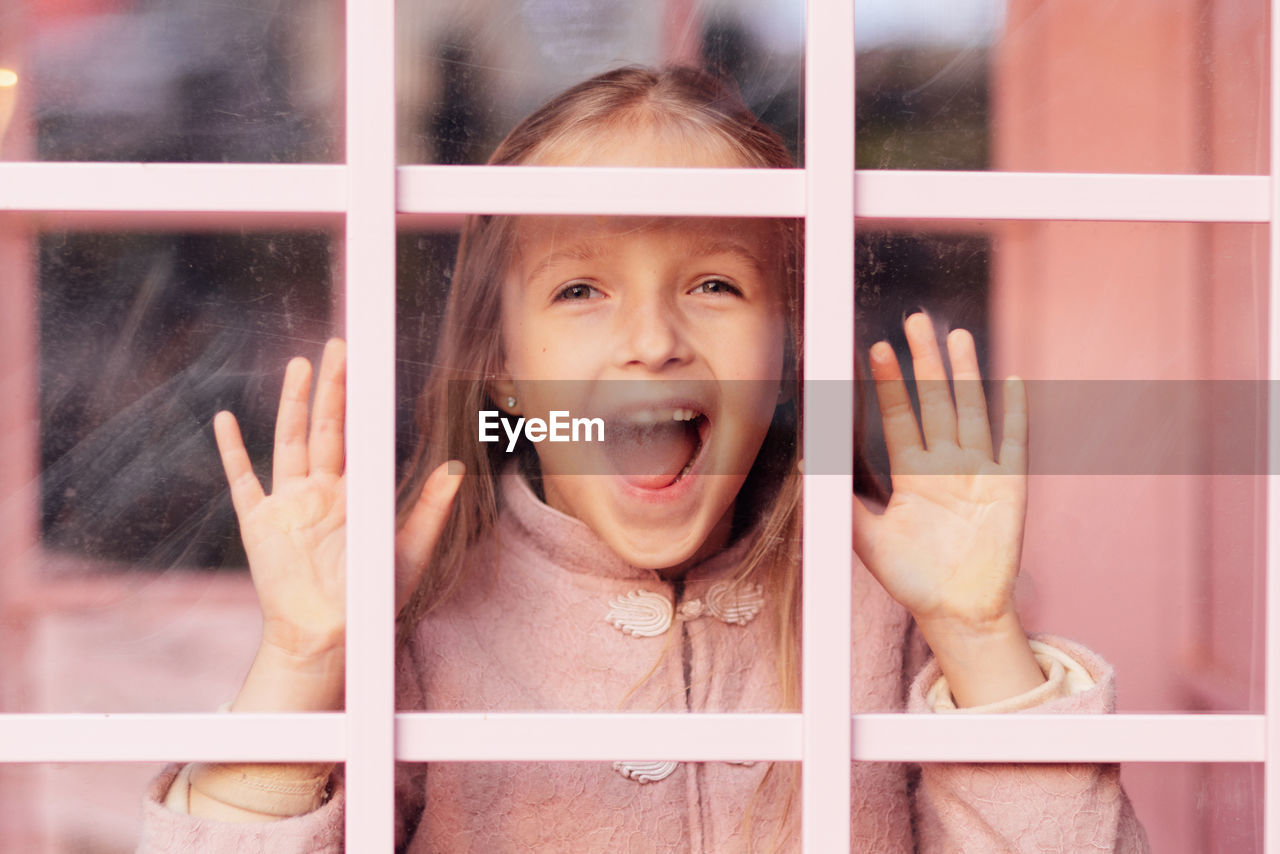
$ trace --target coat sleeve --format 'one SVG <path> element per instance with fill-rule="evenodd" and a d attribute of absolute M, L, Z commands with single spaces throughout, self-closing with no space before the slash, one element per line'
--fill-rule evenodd
<path fill-rule="evenodd" d="M 341 767 L 334 773 L 329 800 L 315 811 L 279 821 L 256 823 L 234 823 L 200 818 L 188 815 L 182 802 L 187 783 L 180 764 L 168 767 L 155 778 L 143 798 L 141 838 L 137 850 L 138 854 L 317 854 L 342 854 L 344 847 L 345 788 Z M 422 814 L 426 765 L 397 763 L 395 788 L 396 796 L 396 851 L 402 851 L 406 847 Z M 415 710 L 424 708 L 421 685 L 416 675 L 420 657 L 414 643 L 399 657 L 397 679 L 398 709 Z M 179 788 L 170 796 L 176 780 Z"/>
<path fill-rule="evenodd" d="M 1115 852 L 1122 854 L 1143 854 L 1150 851 L 1146 835 L 1120 785 L 1118 764 L 973 764 L 939 763 L 921 765 L 914 786 L 912 804 L 917 850 L 923 854 L 947 852 Z M 1017 714 L 1101 714 L 1114 712 L 1114 671 L 1102 658 L 1083 647 L 1055 637 L 1037 636 L 1037 659 L 1048 676 L 1047 686 L 996 706 L 964 710 L 971 712 L 1005 712 Z M 943 710 L 950 704 L 937 662 L 929 659 L 911 683 L 907 700 L 908 713 L 965 713 Z"/>
<path fill-rule="evenodd" d="M 334 774 L 333 792 L 328 802 L 313 812 L 279 821 L 256 823 L 234 823 L 198 818 L 166 805 L 166 799 L 183 766 L 171 765 L 155 779 L 144 797 L 142 834 L 137 854 L 313 854 L 339 854 L 343 851 L 344 799 L 341 774 Z"/>

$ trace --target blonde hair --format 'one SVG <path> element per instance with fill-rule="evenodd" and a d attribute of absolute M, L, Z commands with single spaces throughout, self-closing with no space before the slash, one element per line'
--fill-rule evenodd
<path fill-rule="evenodd" d="M 508 458 L 501 446 L 475 443 L 472 428 L 477 410 L 494 408 L 488 384 L 502 372 L 501 285 L 515 246 L 513 217 L 471 216 L 465 222 L 432 373 L 418 403 L 417 418 L 422 440 L 411 459 L 397 498 L 402 515 L 412 505 L 430 471 L 445 460 L 460 459 L 468 470 L 452 507 L 450 520 L 419 585 L 399 618 L 402 643 L 425 613 L 447 599 L 458 584 L 468 548 L 493 530 L 498 516 L 498 478 Z M 781 139 L 750 112 L 731 85 L 709 73 L 683 66 L 658 69 L 627 67 L 601 74 L 560 94 L 519 124 L 490 157 L 490 165 L 536 164 L 557 151 L 571 150 L 584 162 L 590 162 L 592 147 L 621 131 L 650 130 L 689 148 L 691 161 L 712 149 L 747 168 L 783 168 L 795 166 Z M 798 475 L 802 367 L 800 334 L 802 249 L 798 222 L 788 220 L 777 223 L 783 239 L 777 274 L 785 295 L 788 346 L 787 393 L 743 486 L 735 510 L 735 532 L 751 538 L 738 576 L 763 583 L 776 616 L 781 709 L 798 707 L 800 481 Z"/>

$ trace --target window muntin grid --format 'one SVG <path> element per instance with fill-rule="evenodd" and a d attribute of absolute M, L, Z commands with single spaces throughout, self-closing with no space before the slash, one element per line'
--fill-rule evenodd
<path fill-rule="evenodd" d="M 1184 729 L 1163 729 L 1158 732 L 1183 732 L 1186 739 L 1193 739 L 1183 744 L 1214 745 L 1208 753 L 1197 753 L 1196 758 L 1212 758 L 1222 760 L 1256 759 L 1260 741 L 1256 738 L 1257 732 L 1250 724 L 1253 718 L 1238 718 L 1224 719 L 1214 718 L 1214 730 Z M 1122 751 L 1107 756 L 1114 759 L 1145 758 L 1161 755 L 1162 735 L 1152 736 L 1149 729 L 1150 721 L 1132 720 L 1128 716 L 1119 719 L 1132 726 L 1124 730 L 1125 735 L 1108 739 L 1109 743 Z M 869 758 L 897 755 L 897 759 L 921 755 L 915 752 L 906 754 L 883 753 L 877 754 L 875 745 L 884 743 L 875 737 L 877 720 L 859 718 L 857 722 L 861 736 L 858 743 L 866 747 L 855 747 L 855 755 L 865 749 L 870 751 Z M 655 755 L 660 751 L 665 755 L 671 755 L 675 737 L 664 728 L 657 731 L 653 736 Z M 744 735 L 737 749 L 741 751 L 749 750 L 759 751 L 759 740 L 753 735 Z M 494 742 L 492 732 L 482 737 L 487 744 L 504 743 L 512 749 L 514 755 L 520 755 L 515 736 L 508 740 Z M 160 749 L 148 750 L 148 755 L 156 757 L 163 756 L 184 755 L 168 747 L 159 746 L 153 740 L 152 745 Z M 613 731 L 616 737 L 626 736 L 629 741 L 634 737 L 643 737 L 643 730 L 638 736 L 633 726 L 625 726 Z M 915 750 L 908 745 L 918 743 L 918 736 L 903 735 L 898 747 L 904 750 Z M 405 758 L 438 758 L 439 754 L 432 750 L 425 756 L 421 754 L 405 756 L 405 743 L 401 741 L 401 755 Z M 434 721 L 423 731 L 430 733 L 430 726 L 446 727 L 437 734 L 442 736 L 449 731 L 448 721 Z M 1091 732 L 1088 738 L 1105 739 L 1105 729 L 1112 721 L 1099 721 L 1103 729 L 1098 732 Z M 794 747 L 788 751 L 769 751 L 778 758 L 797 757 Z M 690 746 L 689 757 L 700 755 L 697 751 L 705 752 L 705 748 L 696 745 L 703 739 L 694 739 L 695 744 Z M 402 720 L 401 731 L 410 726 L 410 731 L 416 731 L 417 723 L 413 718 Z M 565 729 L 581 735 L 580 722 L 570 720 Z M 944 744 L 951 743 L 952 738 L 939 738 L 936 749 L 942 751 Z M 441 741 L 449 743 L 465 743 L 466 739 L 457 739 L 445 736 Z M 1108 202 L 1099 202 L 1097 210 L 1107 216 Z M 616 749 L 611 751 L 605 746 L 599 751 L 606 757 L 616 754 Z M 39 737 L 26 743 L 33 744 L 47 744 L 47 740 Z M 1030 176 L 1026 184 L 1033 187 L 1037 185 L 1036 176 Z M 980 750 L 977 755 L 986 758 L 997 758 L 988 752 Z M 1161 719 L 1153 719 L 1165 727 L 1175 722 Z M 1235 733 L 1235 739 L 1226 740 L 1221 736 L 1227 733 Z M 154 729 L 149 727 L 144 731 L 149 733 L 148 738 L 154 738 Z M 1075 756 L 1089 756 L 1094 754 L 1072 751 Z M 235 755 L 229 746 L 222 755 Z M 929 754 L 933 758 L 939 758 L 947 754 Z M 910 721 L 908 726 L 921 726 L 915 721 Z M 61 754 L 69 759 L 77 754 Z M 1136 738 L 1140 733 L 1147 733 L 1144 738 Z M 964 742 L 973 743 L 973 739 L 967 737 Z M 426 734 L 425 741 L 435 741 Z M 1059 754 L 1057 758 L 1066 758 L 1065 754 Z M 734 751 L 728 750 L 726 755 L 732 755 Z M 892 751 L 893 740 L 888 742 Z M 1087 724 L 1084 732 L 1090 731 Z M 785 724 L 789 728 L 796 724 Z M 125 745 L 130 740 L 126 736 Z M 1183 758 L 1190 758 L 1183 753 Z M 1006 733 L 1003 737 L 1008 741 Z"/>
<path fill-rule="evenodd" d="M 367 806 L 352 809 L 347 830 L 364 844 L 377 837 L 377 826 L 389 813 L 377 804 L 389 804 L 389 790 L 375 785 L 379 767 L 389 769 L 390 691 L 385 691 L 385 700 L 374 697 L 366 704 L 354 697 L 345 715 L 304 716 L 131 716 L 118 718 L 41 716 L 10 716 L 0 721 L 8 737 L 2 741 L 6 761 L 18 761 L 25 755 L 34 760 L 54 758 L 101 761 L 121 750 L 129 760 L 179 756 L 215 759 L 256 757 L 265 759 L 348 758 L 367 762 L 368 787 L 352 787 Z M 1008 718 L 972 718 L 962 721 L 932 717 L 858 716 L 854 722 L 858 736 L 852 753 L 858 758 L 1032 760 L 1101 759 L 1169 761 L 1258 761 L 1266 757 L 1266 731 L 1277 725 L 1274 718 L 1254 715 L 1199 718 L 1191 716 L 1124 716 L 1086 720 L 1034 718 L 1012 725 Z M 393 172 L 385 145 L 380 151 L 374 140 L 366 140 L 368 147 L 354 146 L 348 165 L 325 173 L 339 186 L 350 183 L 353 194 L 346 204 L 324 209 L 348 212 L 348 242 L 361 245 L 348 256 L 348 267 L 372 273 L 368 281 L 392 281 L 377 277 L 377 268 L 384 268 L 393 251 L 393 207 L 388 189 Z M 161 214 L 207 210 L 229 213 L 233 218 L 263 210 L 313 210 L 315 192 L 310 187 L 299 187 L 283 196 L 265 200 L 241 185 L 246 194 L 241 203 L 224 208 L 228 195 L 217 190 L 196 194 L 180 183 L 184 178 L 218 184 L 225 167 L 184 167 L 161 178 L 133 172 L 143 197 L 170 200 L 149 209 Z M 641 750 L 668 756 L 696 724 L 678 720 L 648 721 L 644 716 L 596 722 L 575 716 L 559 722 L 556 718 L 492 722 L 493 732 L 507 731 L 512 756 L 519 756 L 521 743 L 528 743 L 529 728 L 560 728 L 566 738 L 578 738 L 585 727 L 602 734 L 596 749 L 615 757 L 618 749 L 608 747 L 626 737 L 628 754 Z M 1076 190 L 1061 184 L 1046 196 L 1037 193 L 1046 187 L 1045 176 L 1011 175 L 1011 182 L 987 181 L 966 185 L 971 189 L 988 189 L 1008 200 L 1008 208 L 983 200 L 988 215 L 1022 217 L 1028 204 L 1051 205 L 1082 218 L 1115 219 L 1114 209 L 1123 208 L 1131 216 L 1143 207 L 1136 194 L 1082 198 Z M 1174 178 L 1159 176 L 1149 186 L 1181 198 L 1179 219 L 1266 221 L 1256 201 L 1258 188 L 1272 182 L 1260 180 L 1209 179 L 1193 186 Z M 704 755 L 708 750 L 747 753 L 756 751 L 757 735 L 780 736 L 789 748 L 776 759 L 803 758 L 802 744 L 809 744 L 816 755 L 824 746 L 829 753 L 832 745 L 812 736 L 813 716 L 762 716 L 744 721 L 740 744 L 718 739 L 691 744 L 677 758 L 713 758 Z M 3 203 L 12 210 L 73 209 L 113 216 L 120 204 L 118 198 L 85 203 L 91 193 L 82 189 L 68 189 L 78 176 L 71 165 L 37 173 L 27 164 L 15 164 L 14 168 L 0 168 L 0 178 L 14 178 L 20 186 L 46 182 L 50 197 L 26 203 Z M 353 653 L 376 655 L 378 624 L 385 624 L 390 607 L 377 607 L 378 595 L 366 596 L 352 590 Z M 952 182 L 968 178 L 944 175 L 910 176 L 934 191 L 918 198 L 922 208 L 941 208 L 952 216 L 974 215 L 964 206 L 975 197 L 955 195 Z M 365 44 L 363 49 L 354 49 L 350 69 L 376 64 L 377 48 L 385 45 L 390 29 L 390 15 L 383 14 L 370 24 L 352 23 L 351 41 Z M 477 723 L 488 730 L 490 721 L 470 722 L 455 716 L 441 716 L 419 721 L 416 716 L 398 716 L 400 730 L 415 729 L 425 742 L 437 745 L 450 726 Z M 349 328 L 353 345 L 367 334 L 369 343 L 376 343 L 372 330 L 390 328 L 385 303 L 378 314 L 376 305 L 355 313 L 357 320 L 370 326 L 361 336 Z M 390 524 L 378 524 L 379 511 L 385 521 L 390 518 L 386 508 L 370 511 L 367 527 L 356 536 L 361 542 L 390 544 Z M 390 366 L 392 359 L 385 353 L 382 365 L 375 357 L 378 348 L 370 346 L 367 366 L 360 369 L 376 385 L 366 403 L 390 398 L 385 388 L 376 388 L 380 367 Z M 867 215 L 894 216 L 890 201 L 865 200 L 860 192 L 859 207 Z M 390 465 L 382 464 L 385 493 L 378 493 L 373 475 L 362 485 L 360 495 L 389 495 Z M 833 822 L 847 823 L 846 808 L 831 801 L 826 804 L 824 815 Z M 879 182 L 882 189 L 898 179 L 872 173 L 859 175 L 859 188 Z M 1221 194 L 1221 207 L 1209 204 L 1204 215 L 1200 214 L 1198 195 L 1201 191 Z M 1115 176 L 1117 183 L 1099 180 L 1103 176 L 1082 176 L 1093 187 L 1120 187 L 1128 183 L 1128 176 Z M 805 177 L 812 203 L 816 181 L 824 167 L 812 161 Z M 767 188 L 750 184 L 725 198 L 727 203 Z M 1035 753 L 1032 742 L 1044 743 L 1046 732 L 1053 732 L 1051 753 Z M 386 442 L 389 429 L 366 431 L 374 446 Z M 811 617 L 838 625 L 848 617 L 833 612 Z M 843 761 L 828 763 L 831 775 L 847 777 L 847 766 Z M 357 742 L 363 727 L 381 731 L 368 743 Z M 830 535 L 831 544 L 847 556 L 847 540 L 839 544 L 839 530 Z M 272 176 L 299 175 L 289 167 L 265 170 Z M 833 732 L 848 726 L 830 715 L 825 722 Z M 848 514 L 830 521 L 847 532 Z M 371 633 L 373 643 L 354 642 L 355 634 Z M 314 719 L 319 729 L 299 729 L 303 719 Z M 531 170 L 530 180 L 556 184 L 555 176 L 534 177 Z M 922 212 L 897 209 L 897 217 L 922 216 Z M 930 752 L 927 757 L 911 754 L 922 742 Z M 947 753 L 961 742 L 973 753 Z M 338 749 L 341 731 L 355 738 Z M 385 70 L 382 76 L 363 83 L 390 83 Z M 354 267 L 356 261 L 373 260 L 372 268 Z M 690 200 L 692 207 L 709 204 L 701 197 Z M 673 199 L 681 198 L 679 186 L 672 180 Z M 808 811 L 825 809 L 822 803 L 806 804 Z M 560 738 L 542 742 L 542 749 L 550 749 Z M 384 103 L 379 114 L 385 120 L 391 113 Z M 376 690 L 384 677 L 368 679 Z M 850 192 L 845 203 L 852 217 L 852 196 Z M 357 33 L 361 26 L 372 26 L 372 33 Z M 372 189 L 357 179 L 372 177 Z M 824 496 L 808 493 L 808 504 Z M 831 498 L 848 500 L 833 488 Z M 869 754 L 860 752 L 859 744 L 870 745 Z M 621 170 L 616 178 L 625 181 L 628 170 Z M 386 406 L 381 417 L 389 418 L 390 406 Z M 476 175 L 477 184 L 492 180 Z M 829 22 L 816 17 L 812 26 Z M 1180 196 L 1179 186 L 1192 195 Z M 1268 763 L 1268 773 L 1274 773 L 1274 763 Z M 497 191 L 495 175 L 490 190 Z M 1271 503 L 1268 513 L 1278 512 Z M 178 180 L 176 189 L 168 180 Z"/>

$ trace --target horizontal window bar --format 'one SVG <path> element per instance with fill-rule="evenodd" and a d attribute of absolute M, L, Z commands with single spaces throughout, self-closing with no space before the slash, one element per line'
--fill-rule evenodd
<path fill-rule="evenodd" d="M 254 232 L 325 231 L 335 235 L 342 232 L 345 214 L 340 211 L 165 211 L 149 210 L 135 211 L 62 210 L 8 213 L 0 212 L 0 224 L 6 220 L 19 222 L 27 232 L 54 231 L 83 232 L 122 232 L 126 231 L 160 233 L 191 232 L 226 233 Z"/>
<path fill-rule="evenodd" d="M 1262 762 L 1265 755 L 1264 715 L 1194 715 L 1128 714 L 1075 716 L 1030 714 L 994 715 L 941 714 L 931 715 L 874 714 L 853 716 L 853 758 L 870 761 L 969 762 Z"/>
<path fill-rule="evenodd" d="M 286 714 L 199 714 L 32 714 L 0 715 L 0 762 L 259 761 L 341 761 L 345 755 L 346 733 L 342 713 Z"/>
<path fill-rule="evenodd" d="M 981 219 L 1210 222 L 1267 222 L 1271 214 L 1269 176 L 1132 174 L 900 171 L 858 171 L 856 187 L 856 211 L 859 217 L 895 219 Z"/>
<path fill-rule="evenodd" d="M 865 761 L 968 762 L 1261 762 L 1265 756 L 1263 715 L 950 715 L 854 714 L 852 758 Z M 803 722 L 800 714 L 458 713 L 398 713 L 396 758 L 408 761 L 611 761 L 619 759 L 703 761 L 746 760 L 799 761 Z M 341 761 L 345 755 L 344 714 L 38 714 L 0 715 L 0 762 L 236 761 Z"/>
<path fill-rule="evenodd" d="M 397 714 L 397 757 L 403 760 L 497 760 L 540 761 L 544 760 L 613 761 L 622 759 L 707 761 L 736 759 L 798 761 L 801 757 L 802 717 L 798 714 L 562 714 L 527 715 L 511 714 Z"/>
<path fill-rule="evenodd" d="M 1251 222 L 1269 221 L 1269 176 L 1161 175 L 908 171 L 860 171 L 856 173 L 856 215 L 872 219 L 993 219 Z M 454 166 L 404 166 L 398 172 L 398 211 L 410 214 L 599 214 L 743 216 L 804 216 L 806 203 L 803 170 L 735 169 L 649 169 Z M 154 213 L 189 219 L 192 213 L 246 214 L 246 225 L 263 224 L 253 213 L 334 214 L 346 209 L 345 165 L 69 163 L 0 163 L 0 211 L 49 212 Z M 161 228 L 161 217 L 149 217 L 147 223 Z"/>
<path fill-rule="evenodd" d="M 577 214 L 802 217 L 805 211 L 804 173 L 800 170 L 758 169 L 717 169 L 460 166 L 412 166 L 399 168 L 398 210 L 409 213 L 539 214 Z"/>
<path fill-rule="evenodd" d="M 0 210 L 25 211 L 123 211 L 333 213 L 346 209 L 346 167 L 341 165 L 83 163 L 0 163 Z"/>

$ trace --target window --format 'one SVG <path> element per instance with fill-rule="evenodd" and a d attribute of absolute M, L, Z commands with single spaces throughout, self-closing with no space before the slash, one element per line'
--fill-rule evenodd
<path fill-rule="evenodd" d="M 5 275 L 0 531 L 0 803 L 30 805 L 29 791 L 83 792 L 76 806 L 107 786 L 134 796 L 157 762 L 177 758 L 344 761 L 348 772 L 348 850 L 390 850 L 395 761 L 757 759 L 801 763 L 805 847 L 828 852 L 847 834 L 849 761 L 1118 761 L 1157 850 L 1260 850 L 1276 833 L 1253 822 L 1277 795 L 1273 687 L 1280 650 L 1263 638 L 1280 605 L 1269 587 L 1271 516 L 1265 381 L 1280 370 L 1273 351 L 1275 165 L 1268 6 L 1260 0 L 1164 4 L 995 2 L 905 25 L 923 39 L 903 39 L 892 16 L 921 4 L 859 2 L 856 98 L 851 4 L 778 2 L 602 3 L 569 18 L 562 3 L 363 3 L 345 19 L 335 4 L 281 3 L 239 18 L 208 4 L 87 0 L 0 7 L 0 108 L 0 266 Z M 448 267 L 450 237 L 463 213 L 737 214 L 807 218 L 809 376 L 805 517 L 806 591 L 803 713 L 770 715 L 396 714 L 390 587 L 397 438 L 405 433 L 394 385 L 420 382 L 427 351 L 396 350 L 397 319 L 438 312 L 429 292 L 396 283 L 412 263 Z M 1034 624 L 1084 638 L 1120 670 L 1122 714 L 1087 718 L 856 715 L 850 727 L 848 578 L 854 335 L 874 335 L 918 300 L 983 329 L 989 373 L 1024 372 L 1062 417 L 1031 416 L 1046 441 L 1134 442 L 1125 420 L 1064 424 L 1119 379 L 1144 395 L 1164 381 L 1192 418 L 1213 403 L 1238 420 L 1211 423 L 1191 464 L 1169 451 L 1120 474 L 1091 458 L 1046 456 L 1033 486 L 1026 572 Z M 348 705 L 343 715 L 206 715 L 235 688 L 255 639 L 254 599 L 228 536 L 225 505 L 176 503 L 212 488 L 183 479 L 217 474 L 205 425 L 215 407 L 273 399 L 284 357 L 317 344 L 333 328 L 350 340 L 350 550 L 363 567 L 349 594 Z M 539 99 L 621 56 L 645 61 L 702 56 L 758 71 L 742 85 L 754 108 L 792 136 L 802 171 L 502 170 L 473 164 Z M 68 845 L 90 834 L 59 806 L 0 811 L 0 848 Z M 132 656 L 136 671 L 174 672 L 172 687 L 141 701 L 109 668 Z M 220 668 L 215 674 L 174 673 L 192 649 Z M 107 502 L 123 473 L 158 487 L 140 504 L 136 485 Z M 117 820 L 103 850 L 129 850 L 129 822 Z M 206 33 L 200 45 L 161 42 L 160 32 Z M 183 329 L 159 352 L 141 331 Z M 152 464 L 158 436 L 169 438 L 169 470 Z M 93 656 L 101 652 L 100 681 L 79 682 Z M 156 413 L 155 393 L 188 405 Z M 520 48 L 506 64 L 493 59 L 498 44 Z M 270 404 L 257 420 L 269 436 Z"/>

